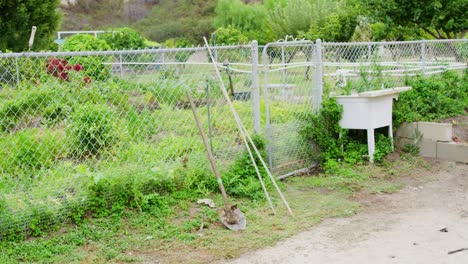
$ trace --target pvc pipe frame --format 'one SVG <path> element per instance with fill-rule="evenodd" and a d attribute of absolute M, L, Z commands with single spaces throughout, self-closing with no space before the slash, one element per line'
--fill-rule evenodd
<path fill-rule="evenodd" d="M 204 39 L 205 45 L 212 60 L 215 71 L 217 76 L 220 83 L 220 87 L 225 98 L 226 99 L 236 121 L 238 128 L 241 133 L 242 138 L 247 148 L 250 157 L 254 165 L 255 169 L 267 198 L 267 199 L 274 214 L 276 214 L 270 198 L 267 191 L 257 166 L 251 150 L 249 144 L 250 143 L 266 171 L 274 186 L 279 194 L 282 201 L 286 207 L 290 215 L 294 215 L 290 207 L 283 194 L 279 188 L 276 182 L 269 169 L 252 140 L 251 136 L 245 127 L 237 113 L 230 99 L 215 60 L 213 56 L 209 45 L 205 36 Z"/>

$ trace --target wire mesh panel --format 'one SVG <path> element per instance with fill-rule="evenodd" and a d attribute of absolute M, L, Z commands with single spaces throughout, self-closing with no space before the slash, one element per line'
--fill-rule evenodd
<path fill-rule="evenodd" d="M 41 225 L 52 225 L 82 214 L 94 206 L 101 206 L 116 198 L 114 193 L 123 193 L 116 182 L 133 181 L 127 192 L 141 192 L 152 196 L 131 201 L 135 207 L 141 206 L 139 200 L 194 186 L 201 192 L 209 193 L 209 186 L 216 186 L 190 108 L 187 92 L 193 97 L 219 168 L 224 172 L 245 148 L 230 109 L 222 93 L 207 48 L 195 48 L 122 51 L 0 54 L 0 235 L 25 232 L 38 234 Z M 379 43 L 315 43 L 304 41 L 271 43 L 257 50 L 256 45 L 212 47 L 213 54 L 235 108 L 250 133 L 263 132 L 266 138 L 269 167 L 278 177 L 311 166 L 314 160 L 314 149 L 301 138 L 302 115 L 317 108 L 321 101 L 322 75 L 332 92 L 341 93 L 348 89 L 392 87 L 417 74 L 435 74 L 448 69 L 462 70 L 467 68 L 468 40 L 448 40 L 442 41 L 385 42 Z M 258 64 L 260 52 L 262 65 Z"/>
<path fill-rule="evenodd" d="M 380 42 L 358 43 L 323 43 L 323 55 L 324 77 L 327 85 L 336 93 L 349 93 L 353 90 L 357 92 L 385 88 L 389 88 L 403 85 L 406 78 L 411 78 L 411 76 L 436 74 L 448 70 L 454 70 L 465 69 L 467 61 L 468 40 L 439 40 L 435 41 Z"/>
<path fill-rule="evenodd" d="M 305 112 L 309 112 L 313 109 L 314 93 L 314 60 L 316 50 L 314 44 L 308 41 L 301 42 L 282 42 L 270 43 L 264 47 L 262 58 L 263 62 L 263 86 L 266 121 L 265 126 L 265 133 L 268 145 L 268 156 L 270 168 L 278 176 L 293 172 L 299 169 L 310 167 L 312 163 L 311 147 L 302 138 L 299 133 L 302 122 L 301 117 Z"/>
<path fill-rule="evenodd" d="M 79 212 L 100 203 L 115 199 L 112 192 L 103 192 L 102 187 L 123 179 L 133 181 L 132 188 L 138 188 L 138 192 L 161 194 L 177 189 L 191 188 L 195 185 L 202 189 L 200 178 L 215 185 L 217 180 L 211 175 L 205 152 L 187 98 L 187 92 L 193 98 L 220 168 L 225 171 L 244 149 L 234 118 L 215 78 L 213 66 L 205 48 L 180 49 L 104 52 L 1 54 L 0 86 L 0 236 L 14 232 L 24 232 L 33 233 L 42 226 L 52 225 L 70 219 Z M 249 94 L 251 87 L 251 46 L 213 47 L 222 69 L 222 77 L 230 90 L 234 105 L 249 131 L 253 133 L 252 104 Z"/>

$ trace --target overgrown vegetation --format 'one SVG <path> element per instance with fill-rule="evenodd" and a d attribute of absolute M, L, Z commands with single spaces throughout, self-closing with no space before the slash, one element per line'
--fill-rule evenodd
<path fill-rule="evenodd" d="M 107 42 L 112 50 L 126 50 L 141 49 L 145 47 L 145 40 L 136 30 L 126 27 L 122 28 L 111 30 L 103 34 L 99 35 L 99 38 Z"/>
<path fill-rule="evenodd" d="M 342 129 L 339 125 L 342 115 L 342 106 L 338 104 L 334 98 L 327 98 L 322 103 L 321 108 L 318 113 L 308 113 L 302 117 L 304 120 L 304 124 L 300 131 L 300 135 L 311 145 L 311 150 L 317 148 L 320 154 L 319 158 L 323 169 L 328 173 L 337 173 L 341 167 L 341 162 L 352 165 L 357 164 L 363 164 L 368 158 L 366 137 L 359 131 L 353 131 Z M 392 152 L 392 142 L 390 138 L 381 134 L 377 134 L 376 139 L 376 147 L 373 160 L 377 163 L 382 163 L 386 155 Z"/>
<path fill-rule="evenodd" d="M 394 103 L 393 117 L 394 127 L 398 127 L 402 122 L 427 121 L 434 121 L 449 117 L 466 114 L 468 110 L 468 76 L 466 72 L 461 74 L 454 71 L 448 71 L 438 75 L 429 76 L 427 77 L 421 76 L 414 78 L 407 78 L 406 84 L 412 87 L 410 91 L 403 93 L 399 96 L 399 100 Z"/>
<path fill-rule="evenodd" d="M 5 239 L 20 240 L 30 236 L 37 236 L 64 223 L 81 223 L 86 216 L 102 217 L 123 215 L 128 209 L 164 216 L 172 210 L 167 202 L 213 195 L 218 192 L 216 181 L 209 169 L 205 153 L 195 127 L 191 111 L 187 107 L 185 92 L 190 91 L 199 106 L 199 111 L 206 117 L 207 108 L 203 82 L 202 93 L 196 84 L 192 85 L 178 81 L 176 77 L 162 73 L 154 77 L 157 81 L 146 83 L 109 76 L 99 79 L 94 77 L 90 83 L 75 82 L 72 75 L 69 82 L 48 74 L 45 65 L 30 80 L 15 84 L 15 88 L 7 86 L 0 90 L 0 163 L 1 221 L 0 238 Z M 217 131 L 213 139 L 217 148 L 227 147 L 236 149 L 229 157 L 220 157 L 221 170 L 233 196 L 255 200 L 263 200 L 263 195 L 257 177 L 245 153 L 241 153 L 242 145 L 233 138 L 235 126 L 226 105 L 211 109 L 211 120 L 213 128 Z M 249 102 L 235 102 L 241 111 L 250 111 Z M 210 101 L 214 103 L 222 97 L 214 88 L 210 95 Z M 83 57 L 82 66 L 85 72 L 89 57 Z M 258 148 L 262 147 L 258 138 Z"/>
<path fill-rule="evenodd" d="M 163 257 L 173 262 L 202 262 L 233 258 L 246 252 L 270 245 L 281 239 L 305 230 L 326 218 L 352 215 L 359 210 L 359 203 L 348 199 L 359 193 L 392 193 L 405 186 L 401 178 L 407 175 L 414 177 L 415 171 L 420 171 L 430 175 L 430 167 L 421 160 L 411 156 L 403 156 L 401 160 L 381 167 L 371 166 L 350 166 L 342 163 L 337 172 L 332 174 L 290 178 L 283 185 L 284 191 L 295 213 L 294 218 L 289 217 L 285 208 L 278 206 L 278 197 L 273 197 L 278 213 L 275 217 L 264 202 L 257 201 L 237 200 L 249 222 L 246 231 L 234 235 L 220 224 L 216 212 L 208 207 L 195 204 L 195 194 L 187 191 L 176 192 L 169 196 L 145 196 L 138 201 L 151 201 L 139 210 L 124 210 L 125 205 L 111 207 L 107 204 L 99 207 L 107 209 L 101 213 L 107 217 L 81 219 L 77 225 L 69 225 L 61 228 L 59 232 L 53 231 L 44 236 L 26 241 L 0 241 L 0 262 L 5 263 L 30 262 L 67 263 L 90 261 L 98 263 L 113 262 L 129 262 L 152 261 L 156 258 Z M 107 190 L 114 191 L 117 186 L 114 182 L 104 182 L 94 187 L 101 197 L 106 197 Z M 121 197 L 121 201 L 126 200 L 140 183 L 130 184 L 131 178 L 122 178 L 128 183 L 126 191 L 118 188 L 117 192 L 129 194 Z M 218 205 L 222 202 L 221 195 L 211 196 Z M 0 212 L 4 209 L 2 201 L 4 201 L 0 195 Z M 128 199 L 137 208 L 136 199 Z M 425 181 L 428 177 L 416 180 Z M 98 204 L 106 201 L 95 201 Z"/>

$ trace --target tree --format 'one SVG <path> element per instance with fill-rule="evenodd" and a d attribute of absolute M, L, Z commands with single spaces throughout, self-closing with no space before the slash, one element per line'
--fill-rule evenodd
<path fill-rule="evenodd" d="M 332 42 L 347 42 L 351 40 L 354 35 L 357 28 L 359 24 L 359 16 L 358 7 L 351 4 L 347 4 L 346 2 L 342 2 L 337 5 L 338 6 L 337 11 L 332 12 L 322 18 L 311 25 L 309 31 L 305 35 L 306 38 L 313 40 L 319 38 L 325 41 Z"/>
<path fill-rule="evenodd" d="M 214 22 L 214 26 L 217 28 L 225 28 L 232 27 L 237 29 L 250 40 L 257 40 L 262 45 L 275 40 L 270 28 L 267 24 L 267 18 L 268 14 L 265 6 L 258 3 L 256 4 L 247 4 L 239 0 L 218 0 L 215 11 L 216 15 Z"/>
<path fill-rule="evenodd" d="M 32 25 L 37 27 L 33 49 L 38 50 L 48 48 L 52 42 L 60 22 L 60 15 L 58 12 L 59 0 L 20 0 L 16 1 L 10 0 L 0 0 L 0 50 L 22 51 L 27 50 Z"/>
<path fill-rule="evenodd" d="M 410 1 L 406 0 L 361 0 L 373 19 L 377 22 L 381 22 L 390 26 L 400 26 L 408 28 L 416 28 L 422 30 L 434 38 L 439 39 L 463 38 L 468 31 L 468 1 L 464 0 L 414 0 Z"/>

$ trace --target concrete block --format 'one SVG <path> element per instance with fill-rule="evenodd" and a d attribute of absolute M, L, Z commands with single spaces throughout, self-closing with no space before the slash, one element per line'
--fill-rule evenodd
<path fill-rule="evenodd" d="M 413 122 L 409 123 L 405 122 L 406 123 L 403 123 L 397 128 L 395 137 L 398 138 L 413 138 L 414 136 L 414 132 L 417 128 L 417 122 Z"/>
<path fill-rule="evenodd" d="M 437 154 L 437 143 L 436 141 L 421 139 L 423 140 L 419 140 L 416 144 L 417 147 L 419 147 L 419 155 L 426 157 L 436 158 Z M 398 138 L 397 140 L 396 138 L 396 143 L 399 148 L 403 148 L 405 144 L 415 145 L 415 141 L 414 139 L 402 138 Z"/>
<path fill-rule="evenodd" d="M 452 140 L 452 124 L 444 123 L 422 122 L 418 122 L 417 125 L 418 129 L 423 135 L 423 139 L 433 140 L 436 141 L 451 142 Z"/>
<path fill-rule="evenodd" d="M 402 138 L 401 137 L 393 139 L 395 140 L 395 145 L 399 148 L 401 149 L 405 147 L 403 146 L 406 144 L 414 145 L 414 140 L 412 139 L 406 138 Z"/>
<path fill-rule="evenodd" d="M 464 144 L 451 142 L 438 142 L 437 145 L 437 158 L 447 160 L 468 163 L 468 144 Z"/>
<path fill-rule="evenodd" d="M 418 142 L 418 146 L 420 149 L 419 154 L 424 157 L 428 157 L 435 158 L 437 157 L 437 144 L 438 142 L 431 140 L 423 139 Z"/>

